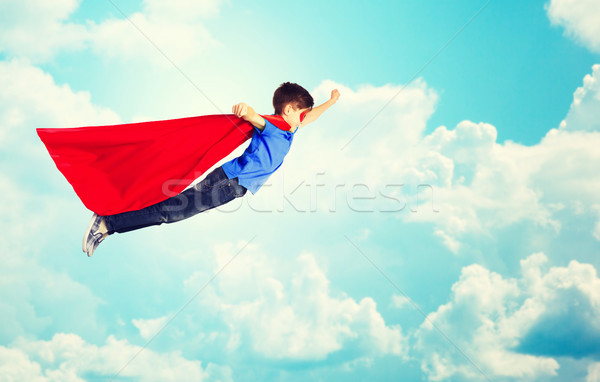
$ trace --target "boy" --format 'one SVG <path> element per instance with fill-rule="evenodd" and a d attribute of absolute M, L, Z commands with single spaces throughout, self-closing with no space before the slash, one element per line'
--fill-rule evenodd
<path fill-rule="evenodd" d="M 116 232 L 121 233 L 153 225 L 176 222 L 212 208 L 222 205 L 245 195 L 249 189 L 254 195 L 271 174 L 275 172 L 281 165 L 285 156 L 289 151 L 294 135 L 298 129 L 316 120 L 320 115 L 337 101 L 340 95 L 337 89 L 331 91 L 331 98 L 321 105 L 313 108 L 314 101 L 310 93 L 298 84 L 286 82 L 279 86 L 273 95 L 274 118 L 263 118 L 245 103 L 238 103 L 232 107 L 232 113 L 250 123 L 255 129 L 249 146 L 241 156 L 231 160 L 216 168 L 200 182 L 177 195 L 163 201 L 139 210 L 104 216 L 94 213 L 83 239 L 83 250 L 90 257 L 97 247 L 107 236 Z"/>

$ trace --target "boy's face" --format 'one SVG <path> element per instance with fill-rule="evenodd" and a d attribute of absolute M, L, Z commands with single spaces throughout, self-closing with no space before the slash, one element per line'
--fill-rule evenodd
<path fill-rule="evenodd" d="M 301 123 L 304 118 L 305 114 L 311 109 L 309 108 L 296 108 L 290 104 L 284 108 L 283 119 L 293 128 L 297 127 Z"/>

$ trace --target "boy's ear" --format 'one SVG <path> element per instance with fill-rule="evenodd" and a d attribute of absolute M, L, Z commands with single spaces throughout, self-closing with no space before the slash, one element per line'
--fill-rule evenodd
<path fill-rule="evenodd" d="M 283 110 L 283 114 L 286 115 L 290 113 L 290 112 L 294 110 L 293 109 L 292 105 L 288 103 L 288 104 L 284 106 Z"/>

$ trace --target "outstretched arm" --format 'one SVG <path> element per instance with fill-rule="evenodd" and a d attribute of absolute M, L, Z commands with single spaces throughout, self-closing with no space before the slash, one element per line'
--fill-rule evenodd
<path fill-rule="evenodd" d="M 264 118 L 259 115 L 259 114 L 255 112 L 253 108 L 244 103 L 238 103 L 232 107 L 232 111 L 236 116 L 245 120 L 249 122 L 254 126 L 263 132 L 263 130 L 266 124 Z"/>
<path fill-rule="evenodd" d="M 304 120 L 300 123 L 299 127 L 302 127 L 318 119 L 321 114 L 334 104 L 336 103 L 340 96 L 339 90 L 335 89 L 331 93 L 331 98 L 324 103 L 318 106 L 313 108 L 305 114 Z"/>

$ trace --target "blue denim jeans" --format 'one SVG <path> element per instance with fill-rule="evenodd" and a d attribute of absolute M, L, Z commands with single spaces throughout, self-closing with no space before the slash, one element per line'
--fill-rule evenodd
<path fill-rule="evenodd" d="M 248 189 L 238 184 L 238 178 L 228 179 L 222 167 L 217 167 L 200 182 L 177 195 L 158 203 L 139 210 L 104 216 L 109 235 L 115 232 L 122 233 L 150 226 L 176 222 L 212 208 L 222 205 L 245 195 Z"/>

